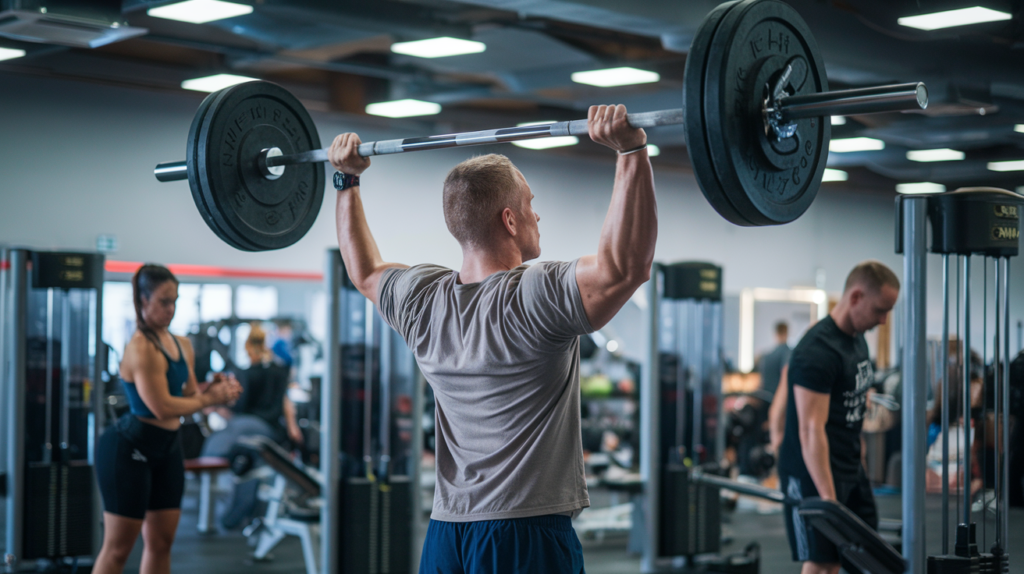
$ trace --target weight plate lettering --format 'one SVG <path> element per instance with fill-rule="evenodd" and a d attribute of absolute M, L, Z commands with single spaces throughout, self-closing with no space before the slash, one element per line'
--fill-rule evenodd
<path fill-rule="evenodd" d="M 294 244 L 311 228 L 322 203 L 325 183 L 324 168 L 318 163 L 288 165 L 279 179 L 267 180 L 257 169 L 256 160 L 261 150 L 277 146 L 285 156 L 320 148 L 317 130 L 302 104 L 287 91 L 273 83 L 258 81 L 236 85 L 218 92 L 207 110 L 197 137 L 197 158 L 199 189 L 210 216 L 224 235 L 235 238 L 231 243 L 252 250 L 279 249 Z"/>
<path fill-rule="evenodd" d="M 785 90 L 791 95 L 828 91 L 825 69 L 812 34 L 794 8 L 776 0 L 742 0 L 721 19 L 711 44 L 705 76 L 704 114 L 710 152 L 718 178 L 732 205 L 751 225 L 776 225 L 793 221 L 805 212 L 815 197 L 824 171 L 830 134 L 830 123 L 817 117 L 797 120 L 797 130 L 791 141 L 768 141 L 761 113 L 767 85 L 779 77 L 788 63 L 795 67 Z"/>

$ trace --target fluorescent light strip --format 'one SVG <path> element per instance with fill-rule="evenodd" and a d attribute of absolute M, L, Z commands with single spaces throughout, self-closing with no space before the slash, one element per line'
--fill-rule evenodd
<path fill-rule="evenodd" d="M 541 150 L 559 147 L 569 146 L 578 144 L 579 140 L 576 136 L 564 136 L 562 137 L 550 137 L 534 139 L 515 141 L 511 142 L 514 146 L 535 150 Z"/>
<path fill-rule="evenodd" d="M 423 58 L 437 58 L 484 52 L 486 48 L 485 43 L 449 37 L 436 38 L 391 44 L 391 52 Z"/>
<path fill-rule="evenodd" d="M 659 73 L 628 67 L 619 67 L 610 69 L 576 72 L 570 76 L 573 82 L 602 87 L 610 87 L 657 82 L 661 79 Z"/>
<path fill-rule="evenodd" d="M 186 1 L 150 9 L 146 12 L 150 16 L 198 24 L 245 15 L 253 12 L 253 6 L 218 0 L 188 0 Z"/>
<path fill-rule="evenodd" d="M 1016 171 L 1020 171 L 1024 170 L 1024 160 L 1014 160 L 1012 161 L 1006 161 L 990 162 L 987 164 L 987 168 L 992 171 L 1003 172 Z"/>
<path fill-rule="evenodd" d="M 1020 133 L 1024 133 L 1024 124 L 1016 124 L 1014 130 L 1016 132 Z"/>
<path fill-rule="evenodd" d="M 927 31 L 951 27 L 998 21 L 1010 20 L 1012 16 L 1008 13 L 977 6 L 973 7 L 914 16 L 898 18 L 898 24 Z"/>
<path fill-rule="evenodd" d="M 647 144 L 647 152 L 649 157 L 654 157 L 660 155 L 660 147 L 654 144 Z"/>
<path fill-rule="evenodd" d="M 920 182 L 918 183 L 907 183 L 897 184 L 896 191 L 903 194 L 917 194 L 940 193 L 945 192 L 946 189 L 944 185 L 928 182 Z"/>
<path fill-rule="evenodd" d="M 846 125 L 846 118 L 843 116 L 831 116 L 831 125 L 833 126 Z"/>
<path fill-rule="evenodd" d="M 25 50 L 17 49 L 4 48 L 0 47 L 0 61 L 18 58 L 22 57 L 26 54 Z"/>
<path fill-rule="evenodd" d="M 864 137 L 856 137 L 854 138 L 848 138 L 831 140 L 829 148 L 829 152 L 841 153 L 863 151 L 871 151 L 884 149 L 885 145 L 883 141 L 877 139 Z"/>
<path fill-rule="evenodd" d="M 822 182 L 831 182 L 848 181 L 848 173 L 842 170 L 826 168 L 824 171 Z"/>
<path fill-rule="evenodd" d="M 906 156 L 908 160 L 920 162 L 956 161 L 965 159 L 965 152 L 946 148 L 941 149 L 921 150 L 912 150 L 907 152 Z"/>
<path fill-rule="evenodd" d="M 182 81 L 181 87 L 185 89 L 204 92 L 214 92 L 241 83 L 258 80 L 256 78 L 227 74 L 218 74 L 209 76 Z"/>
<path fill-rule="evenodd" d="M 403 99 L 394 101 L 373 103 L 366 106 L 366 113 L 374 115 L 393 118 L 414 117 L 419 116 L 434 115 L 440 112 L 442 108 L 440 104 L 412 99 Z"/>

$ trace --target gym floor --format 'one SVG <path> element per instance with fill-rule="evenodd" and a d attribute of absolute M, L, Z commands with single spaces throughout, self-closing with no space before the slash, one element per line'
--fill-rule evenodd
<path fill-rule="evenodd" d="M 289 536 L 273 551 L 273 561 L 254 563 L 249 557 L 252 550 L 238 532 L 199 535 L 196 528 L 197 512 L 193 482 L 184 500 L 183 514 L 173 555 L 172 572 L 192 574 L 220 574 L 245 570 L 252 574 L 295 573 L 305 571 L 298 539 Z M 760 514 L 754 511 L 740 511 L 726 515 L 732 519 L 726 527 L 732 534 L 732 541 L 722 549 L 725 554 L 741 552 L 750 542 L 757 541 L 761 548 L 761 571 L 766 574 L 799 571 L 790 559 L 784 526 L 780 514 Z M 589 574 L 617 574 L 638 573 L 640 569 L 639 557 L 626 553 L 626 536 L 607 536 L 602 542 L 583 540 L 586 569 Z M 1020 554 L 1024 546 L 1024 509 L 1011 509 L 1009 547 L 1011 551 L 1010 574 L 1024 574 L 1024 557 Z M 898 519 L 900 512 L 900 497 L 891 495 L 878 497 L 880 516 Z M 931 495 L 926 498 L 928 525 L 939 524 L 941 517 L 941 497 Z M 930 552 L 937 552 L 941 545 L 941 531 L 930 527 L 928 546 Z M 126 572 L 137 572 L 141 558 L 141 539 L 129 560 Z M 994 534 L 994 523 L 991 518 L 987 527 L 990 542 Z M 980 540 L 983 531 L 979 523 L 978 534 Z M 951 507 L 950 513 L 955 516 L 955 508 Z"/>

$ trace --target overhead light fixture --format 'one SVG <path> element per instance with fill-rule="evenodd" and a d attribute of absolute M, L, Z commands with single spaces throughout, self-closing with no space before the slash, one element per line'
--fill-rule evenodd
<path fill-rule="evenodd" d="M 897 20 L 900 25 L 928 31 L 945 28 L 1011 19 L 1011 14 L 978 6 L 973 7 L 900 18 Z"/>
<path fill-rule="evenodd" d="M 906 156 L 909 161 L 923 162 L 955 161 L 962 160 L 966 157 L 964 152 L 946 148 L 941 149 L 921 150 L 914 150 L 908 151 Z"/>
<path fill-rule="evenodd" d="M 848 173 L 842 170 L 827 168 L 824 171 L 822 182 L 831 182 L 848 181 Z"/>
<path fill-rule="evenodd" d="M 1002 172 L 1015 171 L 1020 171 L 1024 170 L 1024 160 L 1014 160 L 1012 161 L 1006 161 L 990 162 L 987 164 L 987 168 L 992 171 Z"/>
<path fill-rule="evenodd" d="M 830 141 L 829 151 L 839 153 L 882 150 L 886 146 L 882 140 L 865 137 L 854 137 L 856 138 L 835 139 Z"/>
<path fill-rule="evenodd" d="M 188 0 L 155 8 L 151 8 L 146 12 L 150 16 L 198 24 L 250 14 L 254 11 L 252 6 L 219 0 Z"/>
<path fill-rule="evenodd" d="M 486 48 L 485 43 L 449 37 L 435 38 L 415 41 L 394 43 L 391 47 L 391 52 L 423 58 L 437 58 L 484 52 Z"/>
<path fill-rule="evenodd" d="M 843 116 L 831 116 L 831 125 L 834 126 L 845 125 L 847 119 Z"/>
<path fill-rule="evenodd" d="M 1019 124 L 1015 125 L 1014 131 L 1020 133 L 1024 133 L 1024 124 Z"/>
<path fill-rule="evenodd" d="M 649 157 L 654 157 L 660 155 L 660 147 L 654 144 L 647 144 L 647 152 Z"/>
<path fill-rule="evenodd" d="M 946 191 L 945 185 L 929 182 L 919 182 L 917 183 L 905 183 L 897 184 L 896 191 L 903 194 L 922 194 L 941 193 Z"/>
<path fill-rule="evenodd" d="M 577 136 L 561 136 L 557 137 L 548 137 L 533 139 L 515 141 L 511 142 L 514 146 L 535 150 L 541 150 L 574 145 L 578 144 L 579 140 Z M 553 121 L 539 121 L 535 122 L 530 122 L 518 123 L 516 127 L 524 127 L 556 123 Z"/>
<path fill-rule="evenodd" d="M 23 56 L 27 53 L 25 51 L 20 49 L 16 49 L 4 48 L 0 47 L 0 61 L 8 60 L 18 58 Z"/>
<path fill-rule="evenodd" d="M 609 69 L 575 72 L 570 76 L 573 82 L 602 87 L 609 87 L 657 82 L 661 79 L 659 73 L 628 67 L 621 67 Z"/>
<path fill-rule="evenodd" d="M 213 92 L 238 84 L 251 81 L 256 81 L 256 78 L 227 74 L 218 74 L 214 75 L 182 81 L 181 87 L 185 89 L 204 92 Z"/>
<path fill-rule="evenodd" d="M 393 118 L 414 117 L 419 116 L 434 115 L 440 112 L 442 108 L 441 105 L 436 103 L 412 99 L 403 99 L 401 100 L 373 103 L 366 106 L 365 110 L 367 114 Z"/>

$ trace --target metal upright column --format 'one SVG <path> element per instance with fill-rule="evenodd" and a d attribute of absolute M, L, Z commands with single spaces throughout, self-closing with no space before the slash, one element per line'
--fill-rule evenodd
<path fill-rule="evenodd" d="M 660 532 L 657 513 L 654 504 L 661 484 L 660 419 L 657 394 L 660 390 L 658 330 L 659 304 L 658 282 L 661 275 L 658 264 L 654 264 L 650 278 L 646 285 L 648 309 L 644 317 L 644 335 L 647 352 L 642 366 L 640 396 L 641 421 L 646 421 L 640 428 L 641 447 L 640 468 L 641 478 L 644 484 L 643 515 L 645 536 L 641 564 L 641 572 L 653 572 L 656 568 Z"/>
<path fill-rule="evenodd" d="M 1004 451 L 1004 462 L 1002 470 L 1002 495 L 1003 511 L 1001 517 L 1003 535 L 1008 538 L 1009 528 L 1009 455 L 1010 450 L 1009 439 L 1009 401 L 1010 367 L 1011 360 L 1009 336 L 1010 332 L 1009 290 L 1010 286 L 1009 274 L 1010 270 L 1010 261 L 1008 256 L 1003 259 L 1003 282 L 1002 291 L 1003 301 L 1002 310 L 1004 315 L 1003 320 L 1004 329 L 1003 336 L 1003 364 L 1002 411 L 1002 435 Z M 1003 547 L 1006 551 L 1010 550 L 1007 540 Z M 998 258 L 995 265 L 999 265 Z"/>
<path fill-rule="evenodd" d="M 7 369 L 8 392 L 7 401 L 8 449 L 7 466 L 9 470 L 6 515 L 6 548 L 3 562 L 9 567 L 15 567 L 23 548 L 23 539 L 20 525 L 23 524 L 24 490 L 23 470 L 24 466 L 24 424 L 26 340 L 28 296 L 28 251 L 18 249 L 10 251 L 11 294 L 7 341 L 10 354 Z"/>
<path fill-rule="evenodd" d="M 941 405 L 948 405 L 949 395 L 949 254 L 943 254 L 942 282 L 943 314 L 941 361 Z M 943 555 L 949 554 L 949 496 L 948 475 L 949 453 L 949 413 L 948 408 L 943 408 L 941 412 L 942 464 L 942 551 Z"/>
<path fill-rule="evenodd" d="M 924 574 L 926 570 L 925 523 L 924 509 L 926 437 L 925 431 L 927 370 L 926 361 L 926 216 L 928 201 L 926 197 L 904 197 L 902 205 L 902 240 L 904 255 L 905 344 L 903 350 L 902 469 L 902 508 L 903 516 L 902 535 L 903 553 L 908 562 L 908 573 L 913 574 Z"/>
<path fill-rule="evenodd" d="M 326 355 L 326 372 L 321 384 L 321 426 L 320 461 L 324 490 L 324 510 L 321 514 L 321 574 L 337 574 L 339 562 L 337 536 L 339 525 L 340 493 L 340 465 L 339 461 L 341 418 L 340 397 L 341 374 L 340 321 L 345 300 L 342 294 L 342 262 L 339 250 L 329 249 L 326 254 L 324 275 L 327 304 L 327 326 L 325 339 Z"/>
<path fill-rule="evenodd" d="M 971 482 L 971 405 L 970 401 L 971 393 L 970 389 L 971 379 L 971 293 L 970 288 L 971 266 L 971 255 L 964 256 L 963 299 L 963 307 L 964 335 L 962 368 L 963 366 L 963 387 L 961 399 L 963 421 L 961 425 L 965 434 L 962 465 L 963 477 L 962 489 L 965 494 L 962 498 L 963 510 L 963 524 L 971 524 L 971 508 L 972 500 L 969 494 Z M 948 410 L 948 403 L 943 403 L 943 411 Z"/>

